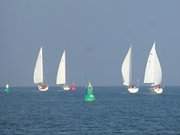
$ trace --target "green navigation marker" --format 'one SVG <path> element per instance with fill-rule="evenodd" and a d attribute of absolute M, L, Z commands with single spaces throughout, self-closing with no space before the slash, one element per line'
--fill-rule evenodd
<path fill-rule="evenodd" d="M 93 93 L 93 88 L 90 82 L 88 83 L 87 92 L 85 96 L 85 100 L 86 102 L 90 102 L 95 101 L 95 97 Z"/>

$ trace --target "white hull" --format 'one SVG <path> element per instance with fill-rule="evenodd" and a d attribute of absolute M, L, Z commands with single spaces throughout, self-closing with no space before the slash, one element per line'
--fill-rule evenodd
<path fill-rule="evenodd" d="M 38 85 L 39 92 L 40 91 L 42 91 L 43 92 L 48 90 L 48 86 L 44 87 L 43 87 L 40 85 Z"/>
<path fill-rule="evenodd" d="M 70 89 L 70 87 L 69 86 L 65 86 L 64 88 L 63 86 L 64 91 L 69 91 Z"/>
<path fill-rule="evenodd" d="M 137 93 L 139 90 L 139 88 L 128 88 L 129 93 Z"/>
<path fill-rule="evenodd" d="M 154 88 L 152 89 L 154 93 L 155 92 L 157 94 L 162 94 L 163 92 L 163 88 Z"/>
<path fill-rule="evenodd" d="M 6 84 L 5 88 L 8 89 L 9 88 L 9 84 Z"/>

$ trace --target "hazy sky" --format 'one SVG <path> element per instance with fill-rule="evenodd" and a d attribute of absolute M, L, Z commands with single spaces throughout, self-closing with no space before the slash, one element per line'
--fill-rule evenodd
<path fill-rule="evenodd" d="M 43 46 L 44 60 L 45 80 L 50 85 L 55 85 L 56 74 L 59 60 L 65 48 L 67 52 L 68 82 L 74 81 L 79 85 L 85 85 L 89 79 L 96 85 L 122 85 L 121 71 L 120 71 L 122 61 L 127 52 L 129 45 L 133 45 L 134 78 L 135 82 L 139 82 L 139 84 L 143 84 L 144 70 L 149 52 L 155 40 L 157 43 L 157 51 L 162 65 L 163 75 L 163 84 L 176 85 L 180 85 L 180 8 L 180 0 L 90 0 L 0 0 L 0 82 L 0 86 L 4 86 L 8 82 L 12 85 L 20 86 L 33 85 L 33 72 L 36 58 L 40 47 Z"/>

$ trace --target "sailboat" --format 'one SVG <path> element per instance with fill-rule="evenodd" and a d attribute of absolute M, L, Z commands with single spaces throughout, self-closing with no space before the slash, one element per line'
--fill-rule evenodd
<path fill-rule="evenodd" d="M 58 69 L 57 73 L 56 84 L 58 85 L 62 85 L 62 86 L 65 91 L 69 91 L 70 89 L 70 88 L 66 83 L 66 52 L 64 49 L 64 51 L 61 58 Z"/>
<path fill-rule="evenodd" d="M 93 88 L 91 82 L 88 83 L 87 92 L 85 96 L 85 101 L 87 102 L 91 102 L 95 101 L 95 97 L 93 93 Z"/>
<path fill-rule="evenodd" d="M 11 92 L 10 91 L 9 86 L 9 84 L 6 84 L 5 87 L 4 91 L 7 93 Z"/>
<path fill-rule="evenodd" d="M 162 71 L 160 63 L 156 50 L 156 43 L 154 42 L 151 50 L 149 54 L 148 60 L 146 66 L 144 79 L 144 83 L 150 83 L 152 87 L 152 89 L 155 93 L 159 94 L 163 93 L 163 88 L 161 88 L 162 76 Z"/>
<path fill-rule="evenodd" d="M 40 48 L 38 56 L 36 62 L 34 72 L 34 83 L 37 84 L 39 90 L 42 91 L 47 91 L 48 89 L 48 85 L 44 83 L 43 72 L 43 59 L 42 48 Z"/>
<path fill-rule="evenodd" d="M 72 91 L 76 91 L 77 89 L 77 87 L 75 83 L 73 82 L 70 86 L 70 90 Z"/>
<path fill-rule="evenodd" d="M 133 85 L 132 80 L 132 48 L 130 47 L 125 58 L 124 57 L 124 61 L 123 61 L 121 70 L 123 79 L 123 85 L 128 86 L 128 89 L 129 93 L 137 93 L 139 90 L 139 88 L 137 88 Z"/>

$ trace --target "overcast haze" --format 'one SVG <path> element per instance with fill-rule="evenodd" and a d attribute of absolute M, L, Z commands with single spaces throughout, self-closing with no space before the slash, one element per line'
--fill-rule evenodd
<path fill-rule="evenodd" d="M 3 86 L 8 82 L 12 85 L 17 86 L 33 86 L 33 72 L 36 59 L 39 49 L 39 47 L 43 46 L 44 61 L 45 81 L 50 85 L 55 85 L 56 74 L 59 60 L 65 48 L 67 52 L 68 80 L 70 84 L 73 80 L 79 85 L 85 85 L 89 79 L 95 85 L 122 85 L 122 80 L 120 68 L 122 61 L 126 54 L 129 46 L 133 44 L 134 81 L 143 84 L 144 70 L 148 55 L 154 41 L 157 43 L 157 51 L 162 65 L 163 77 L 163 85 L 179 85 L 180 83 L 180 22 L 180 1 L 176 0 L 103 0 L 0 0 L 0 65 L 0 85 Z"/>

